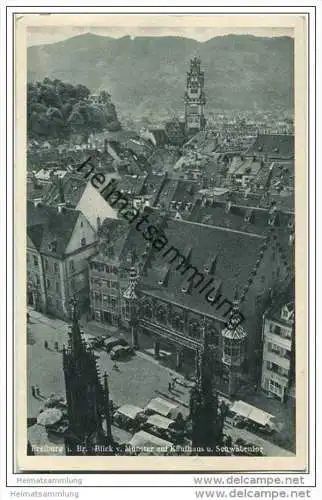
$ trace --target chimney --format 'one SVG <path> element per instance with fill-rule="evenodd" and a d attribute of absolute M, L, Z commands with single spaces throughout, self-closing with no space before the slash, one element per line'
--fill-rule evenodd
<path fill-rule="evenodd" d="M 42 203 L 42 199 L 41 197 L 39 198 L 35 198 L 33 201 L 35 207 L 37 207 L 41 205 Z"/>
<path fill-rule="evenodd" d="M 231 208 L 232 203 L 229 199 L 226 204 L 225 211 L 227 213 L 229 213 Z"/>
<path fill-rule="evenodd" d="M 65 206 L 66 208 L 66 203 L 58 203 L 57 208 L 59 213 L 63 213 L 64 211 Z"/>
<path fill-rule="evenodd" d="M 182 292 L 190 294 L 191 293 L 194 286 L 193 279 L 192 280 L 186 281 L 183 285 L 181 289 Z"/>
<path fill-rule="evenodd" d="M 209 274 L 213 276 L 214 275 L 215 275 L 217 263 L 218 257 L 218 255 L 216 255 L 213 259 L 210 264 Z"/>

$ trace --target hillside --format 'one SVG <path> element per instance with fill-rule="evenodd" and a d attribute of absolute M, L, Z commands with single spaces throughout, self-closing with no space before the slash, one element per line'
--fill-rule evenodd
<path fill-rule="evenodd" d="M 112 103 L 110 94 L 105 91 L 101 91 L 99 97 L 99 102 L 91 102 L 90 90 L 85 86 L 80 84 L 74 85 L 62 81 L 58 79 L 51 80 L 47 77 L 41 82 L 29 82 L 27 86 L 27 114 L 28 138 L 66 138 L 71 135 L 76 133 L 81 134 L 86 138 L 93 131 L 97 132 L 106 129 L 113 131 L 120 129 L 120 124 L 118 120 L 114 104 Z"/>
<path fill-rule="evenodd" d="M 41 80 L 46 77 L 60 79 L 67 82 L 85 85 L 93 91 L 105 89 L 110 93 L 117 109 L 141 116 L 151 111 L 158 112 L 182 113 L 185 80 L 190 58 L 196 54 L 200 55 L 205 73 L 205 87 L 209 109 L 291 109 L 293 105 L 293 39 L 288 37 L 264 38 L 245 35 L 232 35 L 217 37 L 203 43 L 190 39 L 178 37 L 137 37 L 133 39 L 128 36 L 117 39 L 89 34 L 85 34 L 56 43 L 28 48 L 28 81 Z"/>

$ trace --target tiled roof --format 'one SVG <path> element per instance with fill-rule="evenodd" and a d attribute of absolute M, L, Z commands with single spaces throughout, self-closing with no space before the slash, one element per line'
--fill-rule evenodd
<path fill-rule="evenodd" d="M 273 305 L 267 314 L 268 318 L 277 320 L 278 321 L 283 321 L 281 318 L 281 311 L 283 306 L 289 303 L 290 308 L 294 310 L 295 302 L 295 285 L 293 281 L 292 281 L 286 285 L 284 289 L 280 290 L 279 294 L 274 296 L 274 301 Z"/>
<path fill-rule="evenodd" d="M 261 162 L 259 161 L 254 161 L 253 158 L 247 158 L 246 160 L 242 161 L 241 162 L 233 172 L 234 175 L 245 175 L 247 174 L 253 176 L 257 176 L 262 168 L 263 166 Z"/>
<path fill-rule="evenodd" d="M 258 135 L 251 147 L 247 151 L 245 154 L 249 156 L 252 155 L 259 155 L 257 156 L 266 155 L 269 157 L 274 158 L 289 159 L 294 157 L 294 135 L 276 135 Z"/>
<path fill-rule="evenodd" d="M 161 128 L 162 129 L 156 129 L 150 128 L 152 129 L 149 129 L 153 134 L 155 138 L 158 147 L 159 145 L 161 146 L 168 143 L 169 141 L 169 139 L 166 133 L 165 129 Z"/>
<path fill-rule="evenodd" d="M 205 273 L 204 266 L 208 265 L 213 258 L 217 257 L 214 283 L 217 288 L 222 284 L 221 294 L 229 300 L 233 299 L 235 286 L 245 284 L 258 257 L 259 250 L 264 241 L 264 237 L 210 226 L 169 219 L 165 231 L 170 246 L 176 247 L 185 257 L 191 251 L 190 261 L 201 273 Z M 167 286 L 159 285 L 169 265 L 166 257 L 161 254 L 167 249 L 155 253 L 140 286 L 144 292 L 152 295 L 216 317 L 219 313 L 214 306 L 207 302 L 204 295 L 192 290 L 192 293 L 183 293 L 182 288 L 187 282 L 188 276 L 183 276 L 175 268 L 178 263 L 174 262 L 171 267 L 172 271 L 168 275 Z"/>
<path fill-rule="evenodd" d="M 129 232 L 129 225 L 127 221 L 116 219 L 105 219 L 102 224 L 98 232 L 100 242 L 98 247 L 99 249 L 98 253 L 91 258 L 91 261 L 100 262 L 119 263 L 120 257 Z"/>
<path fill-rule="evenodd" d="M 76 207 L 81 198 L 84 191 L 86 187 L 87 182 L 82 175 L 71 173 L 67 173 L 61 183 L 61 188 L 64 194 L 65 202 L 73 208 Z M 43 198 L 44 203 L 48 204 L 55 205 L 60 202 L 60 190 L 58 182 L 53 182 L 48 188 L 48 190 L 44 193 Z"/>
<path fill-rule="evenodd" d="M 56 208 L 43 204 L 36 206 L 31 202 L 27 200 L 27 234 L 41 253 L 50 254 L 61 257 L 64 255 L 72 234 L 80 212 L 73 209 L 66 208 L 60 213 Z M 50 248 L 50 244 L 55 242 L 56 247 L 53 252 Z"/>
<path fill-rule="evenodd" d="M 215 202 L 202 207 L 199 200 L 195 206 L 189 218 L 193 222 L 203 222 L 207 217 L 207 224 L 217 226 L 231 227 L 232 229 L 259 234 L 266 235 L 270 227 L 268 223 L 269 217 L 269 209 L 256 207 L 251 207 L 240 204 L 241 205 L 232 204 L 228 212 L 226 210 L 226 203 L 221 201 Z M 277 211 L 276 229 L 285 231 L 290 223 L 294 221 L 294 214 L 287 212 Z M 251 216 L 249 221 L 245 221 L 246 214 L 251 210 Z"/>
<path fill-rule="evenodd" d="M 107 132 L 105 135 L 106 140 L 113 142 L 116 142 L 123 143 L 132 138 L 137 139 L 139 138 L 138 134 L 135 132 L 127 130 L 122 130 L 118 131 L 112 132 Z"/>
<path fill-rule="evenodd" d="M 135 195 L 140 193 L 143 187 L 146 177 L 147 176 L 136 176 L 124 175 L 117 183 L 118 187 L 126 192 L 130 192 Z"/>

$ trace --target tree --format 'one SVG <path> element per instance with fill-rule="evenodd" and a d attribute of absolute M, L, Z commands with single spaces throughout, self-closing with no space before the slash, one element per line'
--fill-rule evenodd
<path fill-rule="evenodd" d="M 53 138 L 66 137 L 74 133 L 82 133 L 86 138 L 92 131 L 96 132 L 102 130 L 107 129 L 115 131 L 120 129 L 120 125 L 115 108 L 111 100 L 110 94 L 105 90 L 101 92 L 101 102 L 95 105 L 90 103 L 88 99 L 90 92 L 88 88 L 81 84 L 73 85 L 69 83 L 63 82 L 58 79 L 53 80 L 46 78 L 41 82 L 29 82 L 27 85 L 27 119 L 28 123 L 27 128 L 29 137 Z"/>

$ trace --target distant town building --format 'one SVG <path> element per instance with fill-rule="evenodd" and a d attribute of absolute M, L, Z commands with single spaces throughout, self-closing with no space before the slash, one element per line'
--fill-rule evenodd
<path fill-rule="evenodd" d="M 294 380 L 294 325 L 295 321 L 294 300 L 294 292 L 290 291 L 276 299 L 273 306 L 264 314 L 263 323 L 263 356 L 261 386 L 264 392 L 284 402 L 289 398 Z"/>
<path fill-rule="evenodd" d="M 260 172 L 264 167 L 264 163 L 262 159 L 258 159 L 255 157 L 245 159 L 242 155 L 234 157 L 228 170 L 227 177 L 227 181 L 228 185 L 237 187 L 246 188 L 256 179 Z"/>
<path fill-rule="evenodd" d="M 190 69 L 187 75 L 185 98 L 185 127 L 186 135 L 189 136 L 193 135 L 201 130 L 205 128 L 204 108 L 206 101 L 204 90 L 204 73 L 201 69 L 201 62 L 200 58 L 196 57 L 190 61 Z"/>

